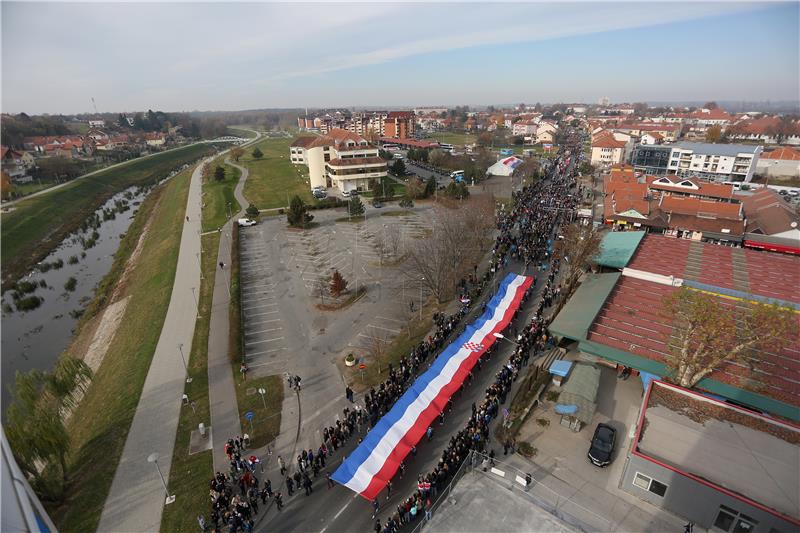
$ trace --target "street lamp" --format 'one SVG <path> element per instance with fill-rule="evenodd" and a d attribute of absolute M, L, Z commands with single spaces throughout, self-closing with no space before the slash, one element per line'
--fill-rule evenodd
<path fill-rule="evenodd" d="M 258 393 L 260 394 L 262 398 L 262 402 L 266 411 L 267 405 L 266 407 L 265 396 L 266 390 L 262 387 L 258 389 Z"/>
<path fill-rule="evenodd" d="M 422 320 L 422 316 L 423 298 L 423 282 L 425 281 L 425 277 L 421 277 L 420 288 L 420 301 L 419 310 L 420 320 Z"/>
<path fill-rule="evenodd" d="M 178 346 L 181 357 L 185 371 L 187 376 L 186 383 L 191 383 L 192 379 L 189 375 L 188 367 L 186 361 L 184 354 L 182 350 L 183 344 L 179 342 Z"/>
<path fill-rule="evenodd" d="M 168 488 L 162 473 L 158 464 L 159 455 L 157 452 L 153 452 L 147 457 L 147 461 L 155 464 L 160 478 L 165 491 L 166 496 L 165 503 L 167 505 L 173 503 L 176 499 L 175 495 L 170 495 Z"/>
<path fill-rule="evenodd" d="M 201 255 L 199 251 L 196 255 L 200 272 L 200 279 L 203 280 L 204 278 L 202 269 L 202 265 L 200 255 Z"/>
<path fill-rule="evenodd" d="M 199 313 L 199 305 L 196 294 L 196 289 L 195 287 L 191 287 L 192 292 L 194 301 L 195 301 L 197 314 L 197 319 L 201 318 L 200 314 Z"/>
<path fill-rule="evenodd" d="M 497 338 L 505 340 L 513 344 L 518 345 L 519 345 L 519 343 L 509 338 L 498 332 L 496 332 L 492 335 Z"/>

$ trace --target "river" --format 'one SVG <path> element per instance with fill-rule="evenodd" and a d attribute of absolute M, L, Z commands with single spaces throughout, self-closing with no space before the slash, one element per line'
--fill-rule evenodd
<path fill-rule="evenodd" d="M 9 390 L 17 371 L 25 372 L 33 369 L 50 370 L 61 353 L 69 346 L 82 311 L 92 299 L 97 285 L 110 270 L 121 239 L 132 223 L 139 206 L 151 188 L 132 187 L 113 196 L 86 221 L 83 229 L 69 236 L 32 272 L 22 280 L 39 284 L 42 280 L 47 284 L 21 296 L 26 297 L 34 296 L 43 299 L 40 306 L 28 311 L 18 310 L 18 303 L 13 296 L 14 290 L 6 291 L 2 296 L 2 333 L 0 337 L 2 348 L 2 409 L 4 413 L 11 396 Z M 46 268 L 42 264 L 57 265 L 63 262 L 63 266 Z"/>

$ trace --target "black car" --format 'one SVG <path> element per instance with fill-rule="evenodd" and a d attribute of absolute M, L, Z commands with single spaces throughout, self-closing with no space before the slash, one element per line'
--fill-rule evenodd
<path fill-rule="evenodd" d="M 595 465 L 601 467 L 607 466 L 611 463 L 616 441 L 616 430 L 612 427 L 603 423 L 599 423 L 596 428 L 591 442 L 591 446 L 587 454 L 590 461 Z"/>

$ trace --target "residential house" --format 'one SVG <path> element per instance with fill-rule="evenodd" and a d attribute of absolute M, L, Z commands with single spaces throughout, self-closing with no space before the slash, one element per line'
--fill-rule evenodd
<path fill-rule="evenodd" d="M 800 146 L 800 120 L 792 119 L 784 119 L 778 116 L 765 116 L 757 118 L 741 120 L 730 126 L 726 133 L 731 140 L 747 141 L 769 144 L 777 144 L 781 143 L 796 146 Z"/>
<path fill-rule="evenodd" d="M 0 146 L 0 161 L 2 165 L 2 170 L 13 180 L 18 181 L 27 175 L 30 169 L 35 166 L 35 161 L 33 157 L 30 153 L 22 151 L 18 151 L 6 146 Z"/>
<path fill-rule="evenodd" d="M 610 130 L 603 130 L 592 137 L 590 162 L 594 165 L 607 166 L 623 163 L 626 158 L 626 152 L 631 146 L 631 136 L 621 133 L 616 133 Z"/>
<path fill-rule="evenodd" d="M 539 122 L 536 130 L 535 139 L 537 143 L 545 143 L 550 144 L 555 141 L 555 135 L 558 128 L 558 124 L 552 121 L 543 120 Z"/>
<path fill-rule="evenodd" d="M 165 143 L 165 137 L 163 133 L 157 132 L 149 132 L 151 133 L 146 133 L 144 137 L 146 145 L 154 147 L 163 146 Z"/>
<path fill-rule="evenodd" d="M 747 219 L 746 228 L 748 239 L 759 240 L 756 236 L 769 236 L 791 240 L 794 248 L 800 250 L 800 215 L 782 196 L 771 189 L 764 187 L 751 194 L 740 193 L 740 197 L 744 207 L 744 212 Z"/>
<path fill-rule="evenodd" d="M 660 144 L 664 141 L 664 137 L 660 133 L 654 132 L 644 132 L 640 137 L 640 143 L 643 145 L 653 145 Z"/>
<path fill-rule="evenodd" d="M 104 128 L 106 124 L 105 125 L 105 120 L 95 119 L 91 120 L 88 120 L 88 125 L 90 129 L 97 128 Z"/>
<path fill-rule="evenodd" d="M 532 120 L 519 120 L 513 124 L 512 129 L 512 134 L 515 136 L 530 136 L 535 135 L 538 129 L 539 125 L 536 121 Z"/>

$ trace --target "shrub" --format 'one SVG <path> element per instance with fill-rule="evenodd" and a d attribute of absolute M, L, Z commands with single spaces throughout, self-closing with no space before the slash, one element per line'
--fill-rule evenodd
<path fill-rule="evenodd" d="M 538 450 L 533 446 L 529 443 L 524 441 L 517 444 L 517 451 L 522 455 L 528 458 L 531 458 L 535 456 Z"/>
<path fill-rule="evenodd" d="M 38 282 L 24 281 L 18 281 L 15 287 L 16 291 L 21 295 L 22 295 L 34 292 L 38 286 Z"/>
<path fill-rule="evenodd" d="M 37 308 L 41 305 L 44 299 L 34 295 L 22 298 L 16 301 L 17 310 L 22 311 L 27 311 L 32 310 Z"/>
<path fill-rule="evenodd" d="M 401 207 L 407 209 L 413 208 L 414 206 L 413 202 L 410 198 L 404 197 L 404 198 L 400 200 L 399 205 Z"/>
<path fill-rule="evenodd" d="M 257 217 L 259 214 L 259 210 L 255 205 L 251 204 L 246 208 L 246 213 L 248 217 L 253 218 Z"/>
<path fill-rule="evenodd" d="M 70 291 L 70 292 L 74 291 L 77 285 L 77 279 L 73 277 L 69 277 L 64 286 L 65 290 Z"/>
<path fill-rule="evenodd" d="M 548 391 L 545 396 L 547 400 L 551 402 L 555 402 L 558 400 L 560 393 L 557 391 Z"/>
<path fill-rule="evenodd" d="M 77 264 L 79 261 L 78 256 L 74 255 L 71 255 L 68 260 L 68 264 Z"/>

